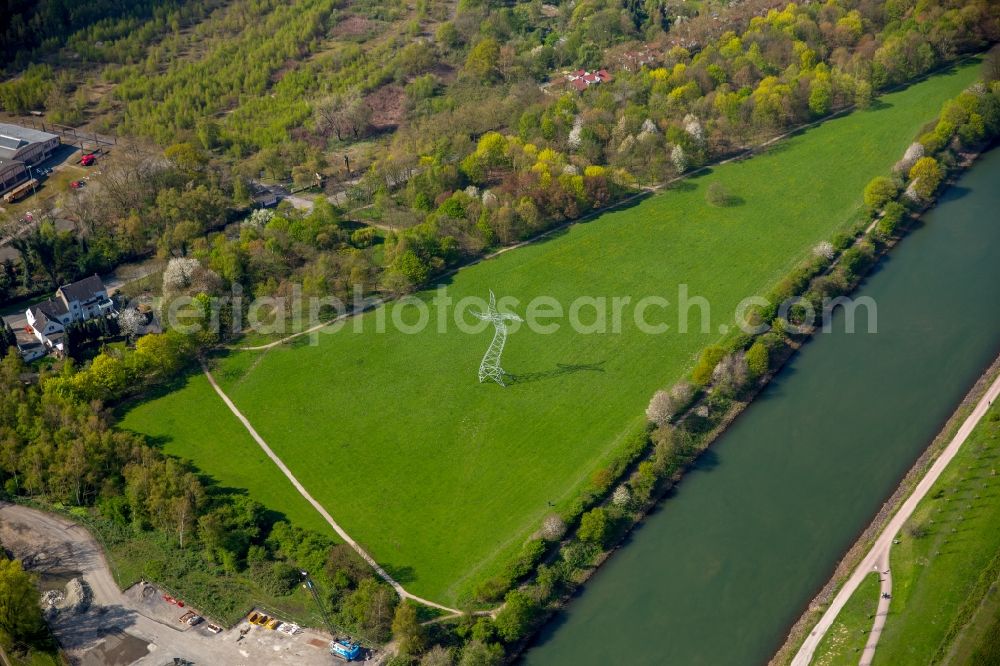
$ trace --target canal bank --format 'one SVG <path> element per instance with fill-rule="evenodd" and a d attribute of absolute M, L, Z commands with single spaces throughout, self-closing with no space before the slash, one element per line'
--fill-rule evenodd
<path fill-rule="evenodd" d="M 600 663 L 621 658 L 626 645 L 633 663 L 765 663 L 814 592 L 823 585 L 836 564 L 997 351 L 1000 320 L 995 304 L 1000 300 L 1000 227 L 993 222 L 1000 197 L 991 187 L 1000 172 L 1000 153 L 993 151 L 942 196 L 940 204 L 869 276 L 856 295 L 872 297 L 878 304 L 878 334 L 846 334 L 839 319 L 830 334 L 819 334 L 796 356 L 691 471 L 673 498 L 632 535 L 629 542 L 546 629 L 524 660 L 531 664 Z M 865 312 L 858 310 L 857 331 L 866 331 Z"/>

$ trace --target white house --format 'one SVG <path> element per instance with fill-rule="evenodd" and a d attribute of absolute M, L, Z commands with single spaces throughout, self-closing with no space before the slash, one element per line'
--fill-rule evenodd
<path fill-rule="evenodd" d="M 59 287 L 54 297 L 30 307 L 26 312 L 27 321 L 37 339 L 49 349 L 64 350 L 65 327 L 72 323 L 92 319 L 113 312 L 113 304 L 102 281 L 96 274 L 73 283 Z"/>

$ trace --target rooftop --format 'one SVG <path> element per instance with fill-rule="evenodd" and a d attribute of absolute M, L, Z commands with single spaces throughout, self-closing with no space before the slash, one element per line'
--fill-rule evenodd
<path fill-rule="evenodd" d="M 20 142 L 16 147 L 20 147 L 27 144 L 44 142 L 57 137 L 57 135 L 34 129 L 6 123 L 0 123 L 0 145 L 7 146 L 10 142 L 15 141 Z"/>
<path fill-rule="evenodd" d="M 0 161 L 13 159 L 19 149 L 34 143 L 42 143 L 58 137 L 56 135 L 34 129 L 6 123 L 0 123 Z"/>
<path fill-rule="evenodd" d="M 68 302 L 77 301 L 85 302 L 95 297 L 95 295 L 106 291 L 105 286 L 100 278 L 96 274 L 58 288 Z"/>

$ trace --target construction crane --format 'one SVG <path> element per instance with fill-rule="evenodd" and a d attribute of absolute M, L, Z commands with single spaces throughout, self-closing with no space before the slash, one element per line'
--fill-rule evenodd
<path fill-rule="evenodd" d="M 314 601 L 319 609 L 325 625 L 331 635 L 335 635 L 336 633 L 327 611 L 319 595 L 315 585 L 308 572 L 304 570 L 300 570 L 300 574 L 306 587 L 310 592 Z"/>
<path fill-rule="evenodd" d="M 362 656 L 363 652 L 360 644 L 351 640 L 335 639 L 330 643 L 330 653 L 346 661 L 353 661 Z M 300 569 L 300 574 L 306 587 L 310 592 L 314 601 L 319 609 L 326 627 L 330 634 L 334 637 L 338 634 L 320 597 L 316 587 L 308 572 Z"/>

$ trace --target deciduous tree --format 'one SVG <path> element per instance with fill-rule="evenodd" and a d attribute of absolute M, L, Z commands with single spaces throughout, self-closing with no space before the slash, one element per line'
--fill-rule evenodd
<path fill-rule="evenodd" d="M 394 639 L 399 644 L 402 654 L 414 656 L 419 654 L 426 648 L 426 634 L 418 620 L 416 607 L 405 601 L 397 606 L 395 612 L 392 623 L 392 634 Z"/>
<path fill-rule="evenodd" d="M 28 637 L 40 629 L 42 621 L 37 592 L 32 576 L 24 571 L 19 560 L 9 560 L 0 555 L 0 629 L 16 639 Z"/>
<path fill-rule="evenodd" d="M 929 157 L 921 157 L 909 171 L 909 176 L 912 181 L 912 187 L 914 192 L 920 197 L 925 200 L 931 198 L 939 186 L 943 177 L 943 171 L 936 159 Z"/>

